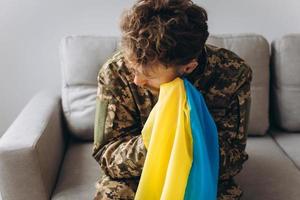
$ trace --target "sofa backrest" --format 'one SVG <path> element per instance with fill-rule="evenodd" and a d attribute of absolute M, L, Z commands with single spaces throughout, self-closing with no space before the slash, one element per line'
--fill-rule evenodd
<path fill-rule="evenodd" d="M 60 46 L 60 53 L 62 80 L 62 106 L 66 121 L 70 134 L 80 139 L 87 140 L 93 140 L 94 119 L 95 113 L 95 103 L 97 87 L 97 75 L 100 68 L 104 63 L 112 54 L 117 48 L 118 42 L 118 38 L 114 37 L 88 36 L 76 36 L 73 35 L 62 38 Z"/>
<path fill-rule="evenodd" d="M 93 134 L 95 110 L 95 104 L 97 85 L 97 75 L 100 68 L 109 57 L 118 49 L 119 37 L 87 36 L 67 36 L 62 39 L 60 46 L 60 53 L 62 76 L 62 104 L 63 110 L 70 133 L 74 136 L 83 140 L 93 140 Z M 253 70 L 253 83 L 251 88 L 252 96 L 252 102 L 249 123 L 248 131 L 250 135 L 260 135 L 265 134 L 269 124 L 268 116 L 269 98 L 269 46 L 267 42 L 262 36 L 254 34 L 237 34 L 233 35 L 220 35 L 210 36 L 208 43 L 213 44 L 230 49 L 246 60 Z"/>
<path fill-rule="evenodd" d="M 215 45 L 221 47 L 228 49 L 234 52 L 246 61 L 246 62 L 251 68 L 253 72 L 253 78 L 251 88 L 251 104 L 249 121 L 248 132 L 249 135 L 265 135 L 269 127 L 269 79 L 269 71 L 270 49 L 268 41 L 264 37 L 260 35 L 254 34 L 224 34 L 222 35 L 216 35 L 209 37 L 207 42 Z"/>
<path fill-rule="evenodd" d="M 279 39 L 272 42 L 272 46 L 271 79 L 271 106 L 270 113 L 272 117 L 272 122 L 275 124 L 273 125 L 289 132 L 300 132 L 300 34 L 288 34 Z"/>

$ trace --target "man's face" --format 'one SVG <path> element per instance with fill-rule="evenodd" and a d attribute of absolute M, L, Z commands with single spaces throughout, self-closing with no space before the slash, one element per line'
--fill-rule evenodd
<path fill-rule="evenodd" d="M 169 82 L 173 80 L 177 77 L 179 76 L 179 71 L 178 69 L 173 67 L 169 67 L 167 68 L 160 64 L 156 64 L 156 66 L 146 69 L 142 69 L 142 67 L 130 68 L 129 66 L 129 69 L 133 72 L 134 76 L 134 83 L 139 86 L 147 89 L 151 91 L 152 93 L 157 94 L 159 93 L 159 89 L 161 84 Z"/>
<path fill-rule="evenodd" d="M 169 82 L 173 80 L 178 77 L 181 77 L 182 75 L 190 73 L 197 65 L 198 63 L 194 61 L 186 65 L 171 67 L 166 68 L 164 65 L 160 64 L 155 64 L 155 66 L 152 66 L 145 69 L 142 69 L 142 67 L 128 67 L 130 71 L 134 74 L 134 83 L 139 86 L 147 89 L 151 91 L 152 93 L 157 94 L 159 93 L 159 89 L 161 84 Z"/>

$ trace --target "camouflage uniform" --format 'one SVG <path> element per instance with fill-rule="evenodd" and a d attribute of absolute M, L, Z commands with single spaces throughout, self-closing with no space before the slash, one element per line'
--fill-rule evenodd
<path fill-rule="evenodd" d="M 96 184 L 97 191 L 95 195 L 94 199 L 133 199 L 136 191 L 145 160 L 146 152 L 141 135 L 141 131 L 151 110 L 159 98 L 149 91 L 134 84 L 133 80 L 134 76 L 126 67 L 121 51 L 118 51 L 113 57 L 106 62 L 100 70 L 98 76 L 97 106 L 95 126 L 95 136 L 93 150 L 93 156 L 100 165 L 104 174 Z M 239 199 L 242 195 L 242 190 L 235 182 L 233 178 L 242 168 L 243 163 L 248 159 L 248 155 L 245 151 L 249 110 L 251 100 L 250 91 L 250 85 L 252 78 L 252 70 L 244 61 L 231 51 L 207 44 L 202 56 L 198 60 L 199 64 L 195 70 L 190 74 L 186 76 L 193 85 L 202 92 L 209 110 L 213 117 L 217 125 L 219 135 L 220 157 L 220 166 L 218 190 L 218 200 L 234 200 Z"/>

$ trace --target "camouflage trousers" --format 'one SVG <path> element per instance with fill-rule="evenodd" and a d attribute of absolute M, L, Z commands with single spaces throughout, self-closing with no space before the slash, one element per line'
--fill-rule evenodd
<path fill-rule="evenodd" d="M 138 186 L 139 180 L 140 179 L 121 179 L 123 180 L 117 179 L 119 180 L 111 179 L 108 175 L 104 175 L 101 179 L 97 181 L 95 185 L 96 189 L 96 193 L 94 197 L 94 200 L 133 200 Z"/>
<path fill-rule="evenodd" d="M 138 186 L 139 180 L 140 179 L 130 179 L 114 180 L 112 179 L 108 176 L 104 175 L 99 181 L 97 181 L 95 185 L 96 189 L 96 193 L 93 200 L 133 200 Z M 238 185 L 237 187 L 233 180 L 231 181 L 227 181 L 226 183 L 219 185 L 218 200 L 240 200 L 242 195 L 242 192 Z M 228 189 L 223 189 L 226 188 Z"/>

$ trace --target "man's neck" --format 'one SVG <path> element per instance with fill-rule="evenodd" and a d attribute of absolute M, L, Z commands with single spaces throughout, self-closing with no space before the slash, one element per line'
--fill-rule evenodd
<path fill-rule="evenodd" d="M 187 78 L 193 82 L 194 80 L 192 79 L 196 76 L 200 76 L 198 75 L 203 73 L 207 63 L 207 51 L 206 46 L 205 44 L 202 52 L 198 57 L 197 59 L 198 63 L 198 64 L 193 71 L 185 76 Z"/>

